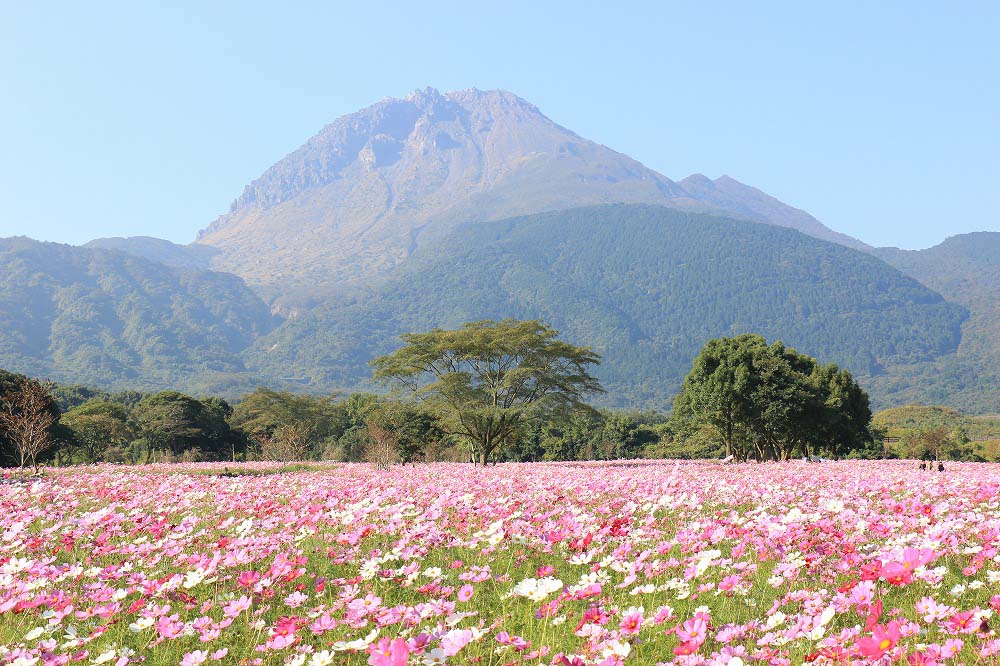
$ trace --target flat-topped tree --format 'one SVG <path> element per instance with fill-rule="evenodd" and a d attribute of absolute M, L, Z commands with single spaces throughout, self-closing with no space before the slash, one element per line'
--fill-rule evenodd
<path fill-rule="evenodd" d="M 403 384 L 442 416 L 443 431 L 468 441 L 477 460 L 483 464 L 494 458 L 504 443 L 511 440 L 530 419 L 581 406 L 584 395 L 603 391 L 599 383 L 588 371 L 588 366 L 599 364 L 600 356 L 589 348 L 576 346 L 557 339 L 558 332 L 542 322 L 506 319 L 498 322 L 486 320 L 468 323 L 456 330 L 435 329 L 429 332 L 404 334 L 402 338 L 406 345 L 395 352 L 372 361 L 375 379 Z"/>

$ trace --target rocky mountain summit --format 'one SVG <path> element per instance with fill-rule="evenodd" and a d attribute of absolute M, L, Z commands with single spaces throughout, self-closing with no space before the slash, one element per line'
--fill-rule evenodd
<path fill-rule="evenodd" d="M 368 280 L 385 274 L 425 243 L 462 224 L 603 203 L 648 203 L 701 212 L 710 212 L 795 228 L 807 234 L 859 248 L 864 244 L 827 228 L 809 215 L 728 177 L 713 180 L 696 175 L 677 183 L 622 154 L 581 137 L 544 116 L 537 107 L 509 92 L 471 90 L 443 93 L 429 87 L 401 99 L 388 99 L 336 120 L 250 183 L 228 211 L 198 235 L 197 243 L 219 250 L 211 261 L 212 268 L 236 273 L 256 287 L 275 294 L 293 288 L 341 285 Z"/>

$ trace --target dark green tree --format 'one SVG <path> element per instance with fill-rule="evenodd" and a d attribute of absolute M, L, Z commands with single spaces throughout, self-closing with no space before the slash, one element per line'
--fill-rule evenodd
<path fill-rule="evenodd" d="M 752 356 L 759 347 L 766 347 L 766 341 L 759 335 L 742 335 L 734 338 L 724 338 L 709 340 L 695 359 L 691 370 L 683 381 L 682 389 L 675 401 L 674 409 L 675 417 L 679 420 L 678 429 L 683 433 L 707 425 L 713 428 L 724 446 L 726 457 L 734 455 L 738 447 L 745 439 L 745 425 L 748 421 L 751 410 L 749 399 L 752 388 Z"/>
<path fill-rule="evenodd" d="M 334 429 L 337 413 L 333 396 L 320 397 L 274 390 L 264 387 L 260 387 L 253 392 L 244 396 L 232 409 L 231 420 L 232 425 L 250 433 L 263 432 L 272 432 L 280 426 L 302 425 L 322 436 Z"/>
<path fill-rule="evenodd" d="M 726 455 L 742 459 L 786 459 L 795 455 L 843 455 L 865 448 L 871 437 L 869 426 L 871 419 L 867 396 L 848 372 L 833 365 L 822 366 L 814 359 L 776 342 L 770 345 L 759 335 L 745 334 L 731 338 L 722 338 L 709 341 L 695 360 L 675 402 L 673 430 L 678 437 L 692 436 L 696 433 L 714 432 Z"/>
<path fill-rule="evenodd" d="M 542 425 L 540 435 L 540 446 L 542 450 L 542 460 L 551 461 L 584 459 L 596 454 L 597 446 L 596 442 L 597 436 L 601 431 L 604 417 L 601 413 L 591 408 L 575 409 L 565 418 L 548 421 Z"/>
<path fill-rule="evenodd" d="M 51 393 L 55 399 L 61 411 L 65 413 L 92 400 L 106 400 L 109 395 L 98 389 L 79 384 L 72 384 L 70 385 L 57 385 L 52 387 Z"/>
<path fill-rule="evenodd" d="M 646 447 L 657 442 L 659 438 L 655 431 L 647 425 L 640 423 L 636 415 L 622 412 L 606 414 L 598 436 L 600 458 L 607 460 L 640 458 Z"/>
<path fill-rule="evenodd" d="M 872 414 L 867 394 L 848 371 L 839 368 L 834 364 L 817 365 L 811 376 L 821 402 L 815 434 L 810 446 L 814 449 L 825 447 L 835 456 L 844 456 L 870 447 L 875 437 L 871 427 Z"/>
<path fill-rule="evenodd" d="M 97 399 L 88 401 L 69 410 L 61 417 L 61 422 L 72 434 L 73 460 L 80 462 L 99 462 L 107 460 L 109 450 L 123 451 L 127 445 L 136 437 L 136 431 L 131 421 L 129 412 L 123 405 Z"/>
<path fill-rule="evenodd" d="M 367 419 L 368 428 L 379 428 L 390 436 L 399 461 L 404 464 L 416 461 L 422 457 L 427 447 L 443 438 L 445 434 L 438 424 L 437 418 L 421 405 L 394 401 L 380 402 L 370 413 Z"/>
<path fill-rule="evenodd" d="M 210 433 L 212 427 L 210 415 L 203 402 L 175 391 L 164 391 L 144 398 L 135 408 L 134 415 L 147 450 L 148 460 L 154 460 L 157 452 L 178 458 L 188 451 L 200 450 Z"/>
<path fill-rule="evenodd" d="M 232 430 L 229 423 L 234 408 L 222 397 L 211 396 L 201 400 L 204 416 L 201 429 L 201 447 L 204 454 L 211 459 L 223 459 L 227 458 L 235 461 L 237 453 L 245 448 L 245 440 L 239 433 Z"/>

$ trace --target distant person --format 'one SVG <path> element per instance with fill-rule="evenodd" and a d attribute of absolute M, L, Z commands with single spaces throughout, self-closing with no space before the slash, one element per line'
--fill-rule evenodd
<path fill-rule="evenodd" d="M 937 469 L 937 471 L 942 472 L 944 471 L 944 466 L 942 462 L 938 462 Z"/>
<path fill-rule="evenodd" d="M 922 471 L 926 471 L 927 469 L 927 463 L 924 461 L 922 461 L 919 466 L 919 469 Z"/>

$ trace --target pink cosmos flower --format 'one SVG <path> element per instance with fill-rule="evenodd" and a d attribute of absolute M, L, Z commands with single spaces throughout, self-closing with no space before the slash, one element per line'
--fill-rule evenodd
<path fill-rule="evenodd" d="M 660 607 L 654 616 L 652 621 L 654 625 L 660 625 L 673 617 L 674 613 L 673 609 L 668 606 Z"/>
<path fill-rule="evenodd" d="M 740 581 L 740 576 L 736 575 L 728 575 L 718 585 L 718 589 L 722 591 L 732 591 L 737 587 Z"/>
<path fill-rule="evenodd" d="M 457 595 L 458 601 L 463 602 L 463 603 L 468 601 L 472 598 L 474 591 L 474 587 L 470 584 L 464 584 L 459 590 Z"/>
<path fill-rule="evenodd" d="M 954 633 L 975 633 L 978 629 L 980 623 L 976 620 L 972 611 L 965 611 L 956 613 L 947 619 L 946 626 L 949 632 Z"/>
<path fill-rule="evenodd" d="M 209 659 L 209 654 L 204 651 L 197 650 L 186 654 L 185 654 L 180 662 L 180 666 L 199 666 Z"/>
<path fill-rule="evenodd" d="M 912 582 L 912 570 L 908 568 L 903 564 L 896 562 L 889 562 L 882 567 L 881 574 L 884 579 L 891 584 L 897 586 L 908 584 Z"/>
<path fill-rule="evenodd" d="M 643 621 L 643 613 L 640 611 L 635 611 L 624 616 L 620 623 L 619 628 L 624 635 L 633 635 L 639 632 L 641 629 Z"/>
<path fill-rule="evenodd" d="M 293 645 L 296 641 L 297 618 L 291 617 L 281 617 L 277 621 L 274 627 L 271 628 L 268 639 L 266 643 L 267 648 L 279 650 Z"/>
<path fill-rule="evenodd" d="M 391 639 L 387 637 L 382 639 L 375 645 L 369 647 L 370 655 L 368 661 L 369 666 L 407 666 L 410 649 L 405 640 L 401 638 Z"/>
<path fill-rule="evenodd" d="M 453 656 L 472 641 L 473 637 L 472 631 L 455 629 L 450 631 L 441 638 L 441 646 L 446 656 Z"/>
<path fill-rule="evenodd" d="M 234 618 L 238 616 L 243 612 L 247 610 L 251 607 L 252 602 L 250 598 L 244 595 L 237 599 L 232 600 L 223 607 L 223 612 L 225 617 Z"/>
<path fill-rule="evenodd" d="M 887 626 L 878 625 L 874 627 L 872 636 L 862 638 L 858 640 L 858 647 L 862 656 L 872 659 L 879 659 L 889 650 L 893 648 L 898 642 L 900 638 L 899 624 L 895 621 L 891 621 Z"/>
<path fill-rule="evenodd" d="M 325 613 L 314 620 L 312 624 L 309 627 L 312 632 L 316 635 L 320 635 L 325 632 L 334 629 L 337 625 L 337 621 L 332 618 L 329 613 Z"/>
<path fill-rule="evenodd" d="M 957 656 L 961 651 L 964 645 L 963 640 L 950 638 L 945 641 L 941 651 L 943 658 L 951 658 Z"/>
<path fill-rule="evenodd" d="M 261 574 L 256 571 L 243 571 L 238 575 L 237 580 L 238 585 L 246 588 L 253 587 L 261 578 Z"/>
<path fill-rule="evenodd" d="M 918 651 L 907 656 L 907 662 L 908 666 L 938 666 L 940 662 L 934 657 L 923 651 Z"/>

